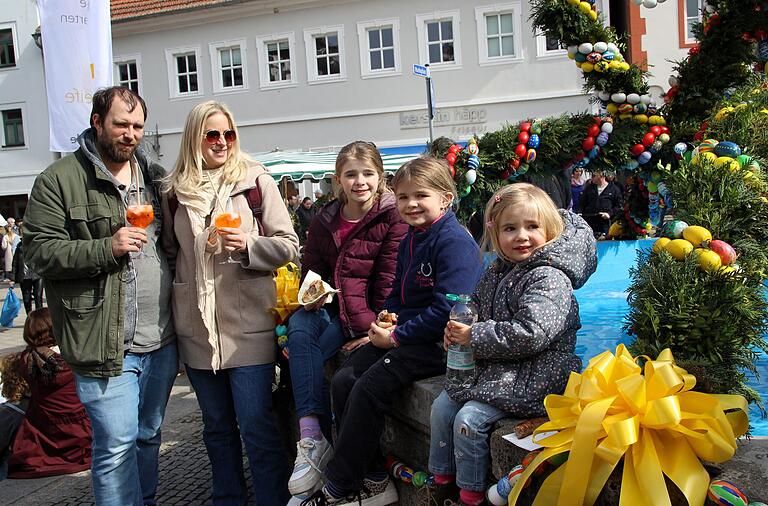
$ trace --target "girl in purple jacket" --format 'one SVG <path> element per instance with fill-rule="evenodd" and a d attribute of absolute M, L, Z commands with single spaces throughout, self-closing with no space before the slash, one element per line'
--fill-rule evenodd
<path fill-rule="evenodd" d="M 446 163 L 433 158 L 418 158 L 403 165 L 394 177 L 393 184 L 399 213 L 410 227 L 407 235 L 400 244 L 393 288 L 384 305 L 385 310 L 398 316 L 394 325 L 385 324 L 383 319 L 370 319 L 368 335 L 370 342 L 355 351 L 333 377 L 331 387 L 337 434 L 333 456 L 325 471 L 326 483 L 302 504 L 311 506 L 396 503 L 398 499 L 394 483 L 389 481 L 379 447 L 385 417 L 402 391 L 414 381 L 441 374 L 445 371 L 445 360 L 441 342 L 451 305 L 445 296 L 449 293 L 471 293 L 481 274 L 478 247 L 468 232 L 460 225 L 450 207 L 457 192 Z"/>
<path fill-rule="evenodd" d="M 326 205 L 311 221 L 302 264 L 304 275 L 311 269 L 340 292 L 334 304 L 306 306 L 290 316 L 288 329 L 289 363 L 300 434 L 295 465 L 289 484 L 290 493 L 303 499 L 320 486 L 322 471 L 332 452 L 326 435 L 330 437 L 330 410 L 328 389 L 324 379 L 324 363 L 342 348 L 351 351 L 368 342 L 367 331 L 390 292 L 394 277 L 398 245 L 408 229 L 396 210 L 394 195 L 387 188 L 381 156 L 373 143 L 357 141 L 343 147 L 337 157 L 335 178 L 338 199 Z"/>

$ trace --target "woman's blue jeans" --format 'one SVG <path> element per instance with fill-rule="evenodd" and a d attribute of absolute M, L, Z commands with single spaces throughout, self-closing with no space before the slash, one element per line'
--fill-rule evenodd
<path fill-rule="evenodd" d="M 243 467 L 241 436 L 248 458 L 256 503 L 260 506 L 284 506 L 290 498 L 287 486 L 289 475 L 289 463 L 272 410 L 272 384 L 274 376 L 274 363 L 218 370 L 215 374 L 209 370 L 196 369 L 186 366 L 187 374 L 196 394 L 202 413 L 204 425 L 203 438 L 212 467 L 212 500 L 214 505 L 245 505 L 249 502 Z"/>
<path fill-rule="evenodd" d="M 469 401 L 462 405 L 453 401 L 444 390 L 433 403 L 430 417 L 431 435 L 429 465 L 429 471 L 434 474 L 456 475 L 456 484 L 463 489 L 473 491 L 486 491 L 486 482 L 490 459 L 489 437 L 494 423 L 508 414 L 491 405 L 476 401 Z"/>
<path fill-rule="evenodd" d="M 289 318 L 288 335 L 289 365 L 297 418 L 316 414 L 320 419 L 325 431 L 330 425 L 330 400 L 329 389 L 324 373 L 324 363 L 336 354 L 345 340 L 338 315 L 331 318 L 327 311 L 322 308 L 316 311 L 305 311 L 302 307 Z"/>

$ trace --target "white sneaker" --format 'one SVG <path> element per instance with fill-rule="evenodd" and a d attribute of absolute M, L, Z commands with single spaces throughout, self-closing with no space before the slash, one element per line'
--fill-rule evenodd
<path fill-rule="evenodd" d="M 324 468 L 332 455 L 332 450 L 328 441 L 324 438 L 319 441 L 309 437 L 300 440 L 297 444 L 297 456 L 295 462 L 293 471 L 288 484 L 290 493 L 295 496 L 304 494 L 315 490 L 320 482 Z"/>

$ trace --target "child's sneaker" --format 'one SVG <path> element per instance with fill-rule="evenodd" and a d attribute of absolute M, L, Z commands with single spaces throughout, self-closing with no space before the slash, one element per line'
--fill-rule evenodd
<path fill-rule="evenodd" d="M 297 444 L 297 454 L 293 471 L 288 484 L 290 493 L 295 496 L 307 493 L 316 489 L 322 477 L 323 469 L 332 456 L 332 450 L 328 441 L 324 438 L 319 440 L 309 437 L 300 440 Z"/>
<path fill-rule="evenodd" d="M 331 495 L 321 488 L 299 504 L 302 506 L 325 506 L 347 504 L 348 499 L 344 498 L 335 498 Z"/>
<path fill-rule="evenodd" d="M 453 482 L 440 485 L 436 484 L 428 486 L 422 495 L 419 496 L 419 506 L 451 506 L 459 504 L 459 500 L 460 488 Z"/>
<path fill-rule="evenodd" d="M 389 478 L 379 481 L 375 481 L 365 478 L 363 484 L 362 489 L 352 497 L 345 500 L 345 502 L 339 503 L 339 506 L 384 506 L 397 503 L 399 498 L 395 485 Z"/>

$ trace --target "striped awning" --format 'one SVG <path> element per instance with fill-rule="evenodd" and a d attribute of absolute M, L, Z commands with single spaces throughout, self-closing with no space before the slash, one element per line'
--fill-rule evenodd
<path fill-rule="evenodd" d="M 250 155 L 255 159 L 263 164 L 268 170 L 276 181 L 280 181 L 285 178 L 295 181 L 307 179 L 321 180 L 334 175 L 337 152 L 291 152 L 275 151 L 277 152 L 258 153 Z M 386 173 L 393 174 L 402 164 L 418 156 L 418 154 L 401 154 L 393 155 L 383 154 L 382 159 Z"/>

